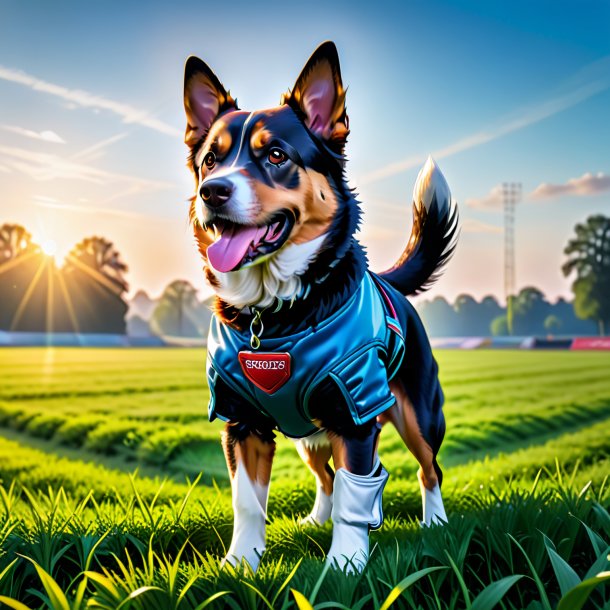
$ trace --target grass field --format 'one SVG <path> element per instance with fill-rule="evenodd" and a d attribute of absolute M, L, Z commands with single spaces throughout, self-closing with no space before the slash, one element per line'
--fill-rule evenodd
<path fill-rule="evenodd" d="M 391 476 L 384 497 L 385 525 L 370 538 L 376 546 L 367 570 L 357 579 L 323 569 L 324 552 L 330 545 L 330 525 L 313 531 L 297 527 L 298 517 L 310 511 L 315 485 L 289 441 L 279 437 L 270 500 L 267 552 L 256 575 L 219 569 L 218 560 L 230 539 L 232 519 L 228 479 L 219 441 L 220 423 L 208 424 L 203 349 L 9 349 L 0 352 L 0 608 L 117 608 L 168 609 L 217 608 L 456 608 L 491 609 L 610 608 L 609 578 L 610 528 L 608 477 L 610 473 L 610 354 L 602 353 L 503 351 L 437 351 L 446 402 L 447 433 L 440 460 L 445 472 L 444 495 L 451 523 L 443 528 L 420 529 L 417 521 L 421 510 L 415 463 L 392 428 L 383 429 L 380 454 Z"/>

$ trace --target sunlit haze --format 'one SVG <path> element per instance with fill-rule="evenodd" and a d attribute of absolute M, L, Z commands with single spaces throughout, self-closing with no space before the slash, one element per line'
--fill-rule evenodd
<path fill-rule="evenodd" d="M 610 214 L 610 4 L 606 2 L 423 2 L 249 3 L 150 3 L 26 2 L 4 0 L 0 10 L 0 221 L 23 224 L 46 253 L 60 261 L 81 238 L 99 234 L 113 242 L 127 265 L 131 295 L 141 287 L 156 297 L 173 278 L 189 279 L 204 295 L 208 293 L 186 218 L 194 181 L 186 168 L 182 98 L 183 65 L 187 55 L 196 54 L 208 63 L 245 110 L 276 105 L 318 43 L 332 38 L 339 49 L 351 128 L 348 175 L 363 204 L 364 218 L 360 239 L 367 247 L 373 270 L 382 270 L 395 260 L 407 241 L 411 218 L 411 195 L 415 177 L 428 154 L 432 154 L 446 177 L 461 208 L 462 232 L 457 252 L 440 282 L 429 292 L 453 298 L 464 291 L 479 297 L 503 292 L 503 225 L 500 183 L 521 181 L 524 195 L 516 214 L 516 284 L 539 286 L 551 298 L 570 295 L 569 282 L 561 275 L 562 251 L 576 223 L 595 213 Z"/>

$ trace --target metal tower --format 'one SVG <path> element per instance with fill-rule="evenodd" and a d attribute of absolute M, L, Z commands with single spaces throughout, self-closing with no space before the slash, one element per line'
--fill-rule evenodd
<path fill-rule="evenodd" d="M 503 183 L 502 187 L 504 211 L 504 288 L 507 311 L 507 320 L 508 334 L 513 335 L 513 298 L 515 295 L 515 246 L 514 239 L 515 205 L 521 200 L 521 191 L 522 187 L 521 183 Z"/>

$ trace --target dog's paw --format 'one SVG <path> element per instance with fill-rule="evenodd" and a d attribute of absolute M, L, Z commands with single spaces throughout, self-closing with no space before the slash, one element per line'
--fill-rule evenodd
<path fill-rule="evenodd" d="M 307 516 L 299 521 L 299 525 L 303 527 L 320 527 L 327 520 L 325 520 L 321 522 L 316 520 L 312 513 Z"/>
<path fill-rule="evenodd" d="M 257 571 L 261 558 L 262 554 L 255 549 L 252 549 L 242 554 L 229 552 L 222 560 L 220 564 L 220 568 L 223 569 L 229 566 L 236 570 L 241 567 L 246 571 L 251 570 L 253 574 Z"/>
<path fill-rule="evenodd" d="M 333 496 L 325 494 L 321 487 L 318 487 L 315 502 L 313 507 L 311 513 L 304 518 L 299 522 L 301 526 L 312 527 L 319 527 L 328 521 L 331 516 L 333 501 Z"/>

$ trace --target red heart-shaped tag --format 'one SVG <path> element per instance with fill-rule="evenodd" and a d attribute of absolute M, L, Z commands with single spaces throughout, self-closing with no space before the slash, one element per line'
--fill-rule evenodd
<path fill-rule="evenodd" d="M 291 375 L 291 358 L 289 353 L 269 353 L 261 352 L 239 351 L 238 358 L 244 375 L 257 387 L 268 394 L 272 394 L 284 385 L 289 379 Z"/>

